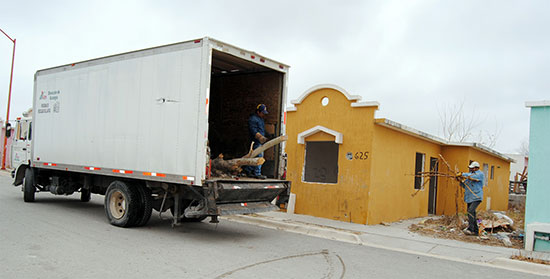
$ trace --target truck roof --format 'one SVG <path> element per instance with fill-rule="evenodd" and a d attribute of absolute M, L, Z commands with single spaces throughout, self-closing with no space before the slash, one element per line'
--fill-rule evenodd
<path fill-rule="evenodd" d="M 209 37 L 203 37 L 203 38 L 191 40 L 170 44 L 137 50 L 111 55 L 72 63 L 43 69 L 36 71 L 35 78 L 39 75 L 47 74 L 65 71 L 93 65 L 97 65 L 122 60 L 162 53 L 170 52 L 176 50 L 197 47 L 196 45 L 206 42 L 212 46 L 212 48 L 247 60 L 254 63 L 263 65 L 278 71 L 287 72 L 290 66 L 272 59 L 270 59 L 255 52 L 240 48 Z"/>

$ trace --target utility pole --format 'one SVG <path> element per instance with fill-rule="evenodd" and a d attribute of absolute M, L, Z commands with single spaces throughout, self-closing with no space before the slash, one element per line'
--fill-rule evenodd
<path fill-rule="evenodd" d="M 6 132 L 8 128 L 9 119 L 10 105 L 11 97 L 11 93 L 13 77 L 14 61 L 16 45 L 16 39 L 13 39 L 2 30 L 0 28 L 0 30 L 9 40 L 13 42 L 13 50 L 12 59 L 11 70 L 9 88 L 7 107 L 7 110 L 5 126 Z M 3 150 L 1 170 L 5 170 L 5 166 L 7 147 L 7 138 L 5 134 L 4 136 Z"/>

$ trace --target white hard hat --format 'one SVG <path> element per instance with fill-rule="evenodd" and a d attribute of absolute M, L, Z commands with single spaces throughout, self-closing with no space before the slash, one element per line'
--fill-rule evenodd
<path fill-rule="evenodd" d="M 474 161 L 469 165 L 469 168 L 473 168 L 478 167 L 479 169 L 480 165 L 478 162 Z"/>

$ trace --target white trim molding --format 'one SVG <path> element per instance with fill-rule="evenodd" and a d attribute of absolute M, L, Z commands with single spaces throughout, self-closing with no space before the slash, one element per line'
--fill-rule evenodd
<path fill-rule="evenodd" d="M 359 102 L 351 103 L 351 107 L 379 107 L 380 105 L 380 103 L 376 101 L 369 101 L 365 102 Z"/>
<path fill-rule="evenodd" d="M 304 99 L 312 93 L 318 90 L 323 89 L 332 89 L 337 91 L 343 94 L 348 100 L 352 102 L 350 107 L 376 107 L 377 110 L 381 103 L 374 101 L 360 102 L 362 97 L 358 95 L 350 95 L 347 91 L 340 87 L 336 85 L 332 84 L 320 84 L 310 88 L 303 93 L 299 98 L 291 101 L 291 104 L 294 105 L 301 104 Z M 287 111 L 295 111 L 297 110 L 295 106 L 287 107 Z"/>
<path fill-rule="evenodd" d="M 550 233 L 550 223 L 544 223 L 534 222 L 536 223 L 531 223 L 526 225 L 525 228 L 525 245 L 524 249 L 527 251 L 534 251 L 535 233 L 535 232 Z"/>
<path fill-rule="evenodd" d="M 305 138 L 309 137 L 310 136 L 319 132 L 324 132 L 328 134 L 332 135 L 335 137 L 335 141 L 338 145 L 343 143 L 343 134 L 325 127 L 319 125 L 300 133 L 299 133 L 297 138 L 298 144 L 305 144 Z"/>
<path fill-rule="evenodd" d="M 338 91 L 342 93 L 348 100 L 353 101 L 359 101 L 361 100 L 361 96 L 348 94 L 347 91 L 340 87 L 336 85 L 330 84 L 321 84 L 314 86 L 305 91 L 299 98 L 291 101 L 291 104 L 301 104 L 301 103 L 307 96 L 316 91 L 320 89 L 333 89 Z"/>
<path fill-rule="evenodd" d="M 529 101 L 525 103 L 525 106 L 528 107 L 537 107 L 550 106 L 550 100 L 545 100 L 541 101 Z"/>

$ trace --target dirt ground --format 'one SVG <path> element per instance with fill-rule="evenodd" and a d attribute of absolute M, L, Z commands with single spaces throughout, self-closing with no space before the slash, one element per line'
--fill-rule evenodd
<path fill-rule="evenodd" d="M 412 224 L 409 228 L 410 231 L 426 235 L 443 238 L 494 246 L 502 246 L 512 248 L 523 249 L 524 245 L 523 240 L 524 208 L 511 208 L 506 212 L 500 212 L 513 219 L 513 225 L 504 224 L 500 225 L 502 223 L 510 223 L 494 215 L 493 212 L 485 211 L 478 211 L 477 216 L 478 220 L 484 220 L 488 227 L 481 231 L 480 236 L 472 236 L 464 234 L 462 230 L 467 227 L 467 215 L 463 213 L 459 213 L 459 215 L 447 216 L 439 216 L 424 220 L 416 224 Z"/>

